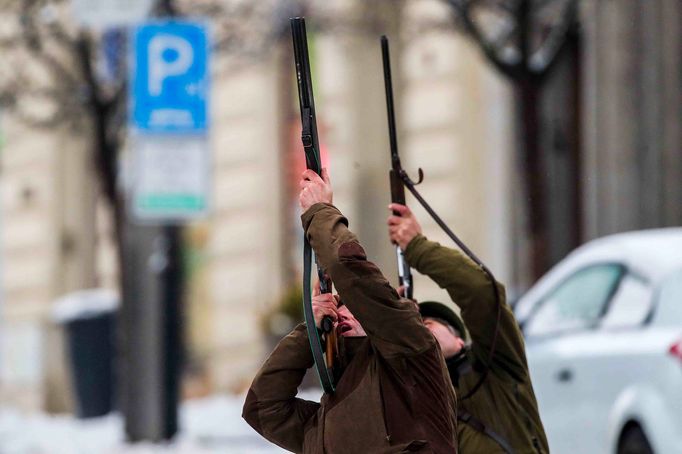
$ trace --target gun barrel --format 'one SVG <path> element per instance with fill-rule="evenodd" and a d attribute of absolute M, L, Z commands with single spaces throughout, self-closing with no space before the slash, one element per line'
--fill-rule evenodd
<path fill-rule="evenodd" d="M 393 94 L 391 70 L 388 38 L 384 35 L 381 38 L 382 58 L 383 62 L 384 80 L 387 109 L 387 114 L 390 146 L 392 163 L 393 169 L 398 170 L 400 169 L 400 161 L 397 142 L 397 138 L 395 122 L 394 101 Z"/>
<path fill-rule="evenodd" d="M 305 154 L 307 168 L 311 169 L 320 175 L 321 171 L 321 165 L 318 136 L 315 111 L 314 99 L 307 41 L 307 36 L 304 18 L 300 17 L 290 18 L 292 30 L 293 45 L 298 89 L 301 118 L 302 128 L 302 134 L 301 136 Z"/>
<path fill-rule="evenodd" d="M 396 245 L 396 253 L 398 265 L 399 281 L 400 285 L 404 286 L 404 295 L 406 298 L 413 299 L 413 284 L 411 270 L 404 257 L 404 253 L 400 247 Z"/>
<path fill-rule="evenodd" d="M 304 18 L 300 17 L 290 18 L 299 99 L 302 129 L 301 134 L 302 145 L 304 149 L 307 169 L 313 169 L 316 173 L 321 174 L 321 164 L 311 75 L 306 32 Z M 333 341 L 333 324 L 330 318 L 323 320 L 322 324 L 328 331 L 329 350 L 323 352 L 322 343 L 316 327 L 312 305 L 311 286 L 311 264 L 314 260 L 312 249 L 306 237 L 304 237 L 303 307 L 306 327 L 315 364 L 322 387 L 326 393 L 334 393 L 333 368 Z M 320 290 L 325 293 L 331 292 L 331 282 L 326 282 L 324 272 L 317 263 L 317 269 L 320 280 Z"/>
<path fill-rule="evenodd" d="M 391 70 L 388 38 L 382 35 L 381 42 L 385 91 L 387 108 L 387 112 L 392 168 L 389 172 L 391 195 L 391 202 L 405 205 L 406 201 L 405 196 L 404 184 L 400 174 L 402 170 L 399 156 L 397 140 Z M 413 286 L 411 270 L 405 259 L 403 252 L 400 247 L 396 247 L 398 266 L 399 282 L 405 289 L 405 296 L 411 299 L 413 296 Z M 399 216 L 400 213 L 394 211 L 394 215 Z"/>

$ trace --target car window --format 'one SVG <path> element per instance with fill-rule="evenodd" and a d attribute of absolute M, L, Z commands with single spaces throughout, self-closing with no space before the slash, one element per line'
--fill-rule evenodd
<path fill-rule="evenodd" d="M 654 317 L 654 323 L 663 326 L 682 326 L 682 269 L 665 280 L 661 287 L 658 295 L 656 311 Z"/>
<path fill-rule="evenodd" d="M 612 294 L 623 272 L 623 266 L 616 264 L 602 264 L 581 269 L 570 276 L 566 279 L 541 300 L 536 310 L 524 327 L 525 335 L 532 336 L 544 335 L 594 326 L 602 315 L 605 305 Z"/>
<path fill-rule="evenodd" d="M 601 322 L 601 326 L 605 328 L 631 328 L 639 326 L 645 321 L 651 310 L 653 299 L 652 295 L 653 291 L 648 283 L 642 279 L 638 277 L 628 273 L 622 279 L 616 292 L 610 302 L 608 306 L 607 312 Z"/>

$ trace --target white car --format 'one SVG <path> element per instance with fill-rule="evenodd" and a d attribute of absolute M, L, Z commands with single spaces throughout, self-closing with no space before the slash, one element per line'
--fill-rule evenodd
<path fill-rule="evenodd" d="M 592 241 L 574 251 L 537 282 L 515 305 L 515 312 L 525 335 L 529 367 L 552 454 L 682 454 L 682 227 L 619 234 Z"/>

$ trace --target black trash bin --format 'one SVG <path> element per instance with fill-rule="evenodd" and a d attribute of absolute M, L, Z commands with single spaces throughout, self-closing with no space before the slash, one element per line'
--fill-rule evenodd
<path fill-rule="evenodd" d="M 65 328 L 65 345 L 69 361 L 72 381 L 76 403 L 76 413 L 79 418 L 88 418 L 106 415 L 113 409 L 115 382 L 114 384 L 114 351 L 115 319 L 118 300 L 114 293 L 104 290 L 86 290 L 67 295 L 56 302 L 54 314 L 57 321 Z"/>

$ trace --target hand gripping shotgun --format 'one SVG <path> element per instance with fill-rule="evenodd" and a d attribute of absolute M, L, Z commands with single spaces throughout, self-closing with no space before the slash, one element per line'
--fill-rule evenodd
<path fill-rule="evenodd" d="M 496 280 L 489 269 L 453 232 L 430 206 L 417 190 L 415 186 L 421 183 L 424 177 L 422 169 L 418 169 L 418 181 L 414 182 L 401 166 L 398 152 L 395 123 L 395 119 L 388 40 L 386 36 L 381 36 L 381 42 L 388 118 L 389 132 L 391 146 L 392 168 L 390 172 L 392 196 L 395 202 L 396 195 L 393 188 L 399 186 L 402 193 L 402 198 L 404 202 L 404 188 L 406 187 L 445 233 L 449 236 L 466 255 L 474 261 L 490 281 L 497 308 L 495 329 L 489 352 L 488 362 L 479 380 L 466 395 L 459 400 L 469 399 L 480 387 L 487 377 L 495 352 L 501 316 L 502 305 Z M 401 271 L 401 282 L 405 279 L 405 275 L 409 277 L 410 290 L 412 283 L 409 268 L 398 248 L 399 271 L 401 267 L 408 270 L 408 275 Z"/>
<path fill-rule="evenodd" d="M 292 34 L 302 128 L 301 138 L 305 154 L 306 165 L 308 169 L 314 170 L 317 174 L 321 174 L 321 163 L 310 67 L 307 42 L 307 38 L 304 18 L 300 17 L 290 18 Z M 315 322 L 312 308 L 311 287 L 311 266 L 314 254 L 305 234 L 304 236 L 303 307 L 308 336 L 316 368 L 321 385 L 325 393 L 333 393 L 335 389 L 334 385 L 333 362 L 335 352 L 336 338 L 333 328 L 333 321 L 329 316 L 323 318 L 322 329 L 326 336 L 326 350 L 323 354 L 322 343 Z M 331 281 L 316 261 L 321 293 L 332 293 Z"/>

